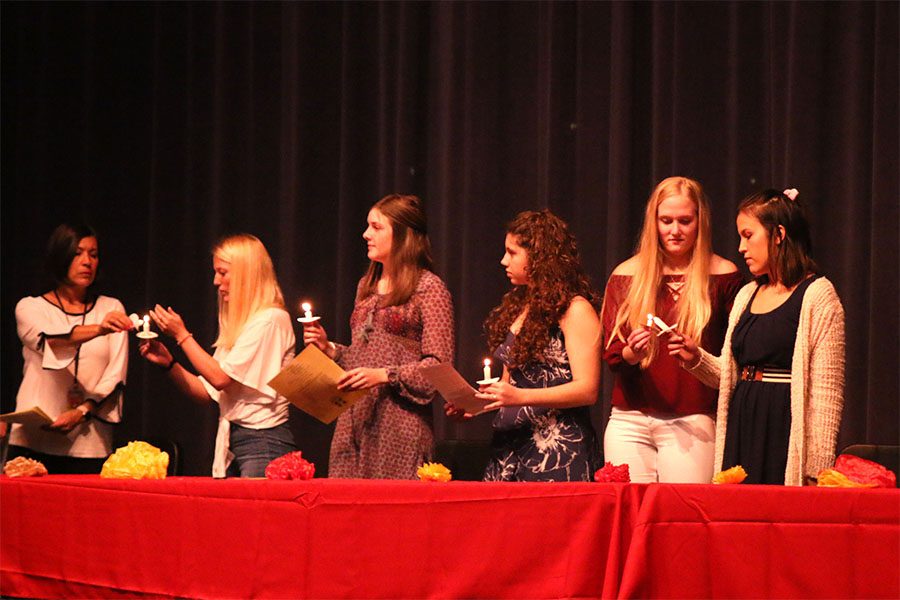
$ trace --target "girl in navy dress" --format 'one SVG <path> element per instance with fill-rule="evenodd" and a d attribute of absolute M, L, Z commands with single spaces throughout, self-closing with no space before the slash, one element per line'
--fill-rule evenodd
<path fill-rule="evenodd" d="M 498 382 L 481 387 L 478 397 L 488 401 L 485 410 L 498 410 L 493 422 L 492 454 L 483 479 L 490 481 L 590 481 L 601 464 L 599 442 L 591 422 L 589 409 L 598 399 L 600 376 L 600 323 L 597 312 L 598 300 L 582 268 L 576 242 L 563 221 L 547 210 L 521 212 L 508 226 L 502 263 L 513 287 L 490 314 L 485 323 L 489 344 L 495 358 L 503 363 L 503 374 Z M 448 414 L 460 413 L 449 404 Z"/>

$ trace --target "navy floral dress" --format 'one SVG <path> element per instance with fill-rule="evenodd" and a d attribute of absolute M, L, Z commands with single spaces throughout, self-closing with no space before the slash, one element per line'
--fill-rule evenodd
<path fill-rule="evenodd" d="M 544 407 L 501 407 L 493 422 L 492 455 L 484 474 L 484 481 L 592 481 L 594 472 L 600 467 L 600 445 L 590 419 L 589 407 L 557 409 Z M 495 357 L 507 366 L 510 375 L 509 384 L 519 388 L 547 388 L 571 382 L 572 375 L 562 331 L 557 327 L 551 334 L 550 342 L 543 362 L 530 362 L 520 368 L 510 368 L 509 353 L 516 336 L 511 331 L 495 353 Z"/>

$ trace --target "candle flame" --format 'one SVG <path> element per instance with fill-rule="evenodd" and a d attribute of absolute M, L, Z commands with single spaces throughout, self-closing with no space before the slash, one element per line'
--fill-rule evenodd
<path fill-rule="evenodd" d="M 492 364 L 490 358 L 485 358 L 483 362 L 484 366 L 489 366 Z"/>
<path fill-rule="evenodd" d="M 301 306 L 302 310 L 305 311 L 310 311 L 311 309 L 311 304 L 307 302 L 303 302 Z"/>

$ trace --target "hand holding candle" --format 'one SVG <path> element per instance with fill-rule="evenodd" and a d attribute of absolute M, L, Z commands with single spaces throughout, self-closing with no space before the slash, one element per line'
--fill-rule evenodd
<path fill-rule="evenodd" d="M 149 315 L 145 314 L 141 320 L 142 326 L 139 332 L 136 334 L 138 338 L 145 339 L 153 339 L 159 336 L 158 334 L 150 331 L 150 319 Z"/>
<path fill-rule="evenodd" d="M 657 336 L 658 337 L 673 331 L 677 327 L 677 323 L 670 325 L 667 324 L 657 316 L 648 313 L 647 325 L 651 330 L 654 326 L 658 329 Z"/>
<path fill-rule="evenodd" d="M 491 372 L 491 358 L 485 358 L 483 362 L 483 379 L 477 382 L 480 385 L 488 385 L 495 382 L 499 380 L 499 378 L 493 378 Z"/>
<path fill-rule="evenodd" d="M 303 317 L 298 317 L 297 321 L 304 324 L 312 323 L 319 320 L 321 318 L 313 315 L 312 311 L 312 307 L 311 303 L 307 302 L 303 302 L 301 305 L 301 309 L 303 312 Z"/>

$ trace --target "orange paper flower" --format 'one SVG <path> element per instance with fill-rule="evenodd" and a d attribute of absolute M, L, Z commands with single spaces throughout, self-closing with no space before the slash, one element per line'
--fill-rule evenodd
<path fill-rule="evenodd" d="M 440 463 L 425 463 L 417 469 L 417 474 L 421 481 L 449 482 L 452 478 L 450 470 Z"/>
<path fill-rule="evenodd" d="M 818 481 L 817 485 L 820 487 L 834 487 L 857 488 L 873 488 L 878 486 L 878 483 L 860 483 L 852 480 L 844 474 L 835 469 L 825 469 L 820 471 L 817 477 Z"/>
<path fill-rule="evenodd" d="M 101 477 L 107 478 L 156 479 L 165 479 L 169 460 L 168 454 L 145 442 L 139 441 L 134 441 L 119 449 L 105 461 L 101 471 Z"/>
<path fill-rule="evenodd" d="M 7 462 L 3 468 L 3 473 L 10 477 L 24 477 L 41 476 L 49 474 L 46 467 L 39 461 L 21 456 Z"/>
<path fill-rule="evenodd" d="M 713 478 L 712 483 L 715 484 L 737 484 L 742 482 L 747 476 L 747 474 L 741 465 L 736 466 L 716 474 Z"/>

